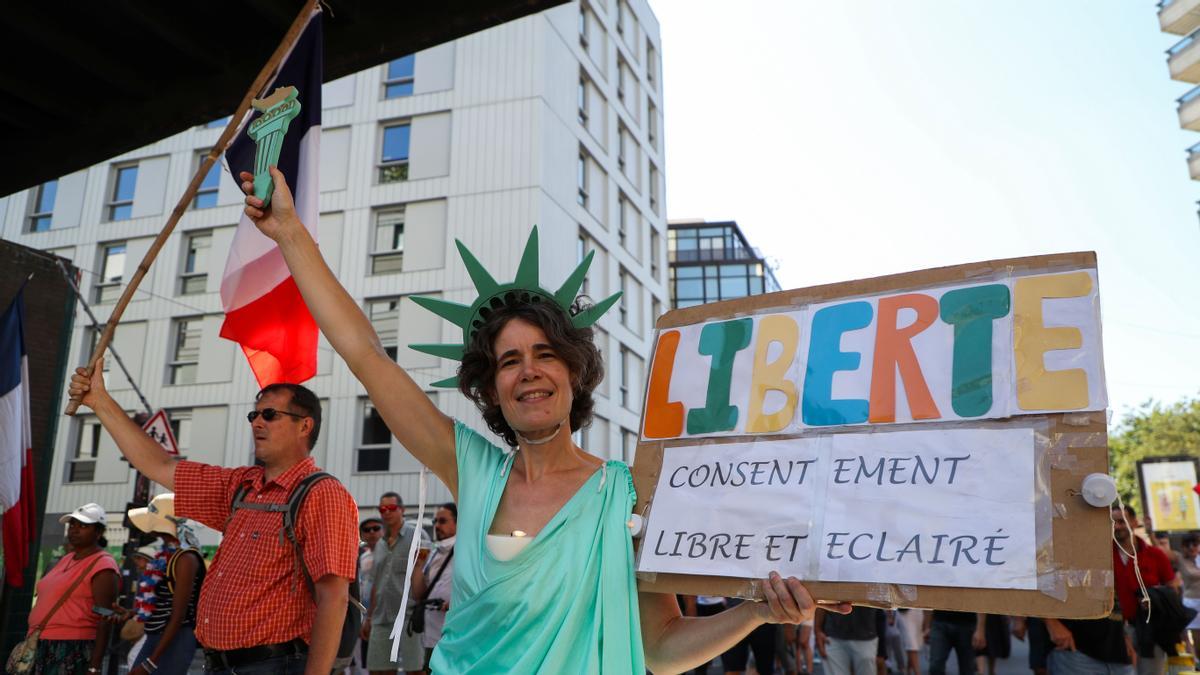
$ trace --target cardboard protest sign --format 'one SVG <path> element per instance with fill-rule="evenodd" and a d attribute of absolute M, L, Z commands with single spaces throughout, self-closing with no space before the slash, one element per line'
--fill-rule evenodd
<path fill-rule="evenodd" d="M 1147 520 L 1147 527 L 1157 531 L 1177 532 L 1182 531 L 1192 531 L 1200 529 L 1200 499 L 1195 490 L 1200 459 L 1189 456 L 1171 456 L 1146 458 L 1137 462 L 1137 473 L 1142 496 L 1143 512 Z"/>
<path fill-rule="evenodd" d="M 1109 512 L 1088 506 L 1076 494 L 1085 475 L 1108 470 L 1104 378 L 1097 274 L 1094 253 L 1077 253 L 979 263 L 765 295 L 673 311 L 660 318 L 634 472 L 640 512 L 647 520 L 637 554 L 641 588 L 655 591 L 754 597 L 758 582 L 772 570 L 804 579 L 817 598 L 875 604 L 1066 617 L 1101 616 L 1111 609 Z"/>

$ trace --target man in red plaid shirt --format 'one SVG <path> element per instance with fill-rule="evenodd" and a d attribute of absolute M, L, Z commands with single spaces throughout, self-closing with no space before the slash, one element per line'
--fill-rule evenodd
<path fill-rule="evenodd" d="M 197 614 L 196 637 L 206 650 L 210 672 L 328 674 L 335 659 L 348 601 L 348 586 L 357 571 L 358 515 L 355 501 L 338 481 L 325 479 L 314 484 L 300 511 L 294 528 L 303 553 L 303 563 L 315 584 L 310 593 L 292 543 L 282 537 L 282 513 L 248 508 L 230 509 L 236 490 L 243 485 L 249 488 L 242 499 L 244 503 L 286 503 L 291 490 L 306 476 L 318 470 L 309 453 L 320 431 L 321 409 L 314 393 L 298 384 L 272 384 L 258 393 L 254 410 L 248 413 L 258 466 L 233 469 L 174 459 L 136 425 L 104 389 L 102 369 L 98 364 L 90 379 L 81 367 L 71 380 L 70 394 L 92 409 L 130 463 L 146 476 L 176 493 L 176 512 L 225 533 L 202 588 Z"/>

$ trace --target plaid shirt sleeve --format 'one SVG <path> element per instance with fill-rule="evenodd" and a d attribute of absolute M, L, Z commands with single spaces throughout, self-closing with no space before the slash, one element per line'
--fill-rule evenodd
<path fill-rule="evenodd" d="M 304 563 L 314 582 L 330 574 L 352 581 L 356 578 L 359 542 L 357 505 L 346 489 L 338 481 L 326 479 L 316 483 L 312 488 L 298 514 L 296 530 L 298 540 L 302 543 Z"/>
<path fill-rule="evenodd" d="M 247 468 L 232 469 L 184 460 L 176 466 L 174 474 L 176 496 L 175 505 L 177 515 L 197 521 L 217 531 L 223 531 L 230 514 L 230 504 L 236 487 Z"/>

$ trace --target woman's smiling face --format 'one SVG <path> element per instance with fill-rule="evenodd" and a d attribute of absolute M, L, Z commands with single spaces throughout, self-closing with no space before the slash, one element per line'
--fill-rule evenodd
<path fill-rule="evenodd" d="M 573 401 L 571 374 L 566 365 L 555 351 L 541 328 L 521 319 L 512 319 L 499 331 L 493 346 L 493 352 L 496 356 L 495 397 L 509 426 L 523 436 L 530 438 L 538 438 L 552 432 L 569 418 Z"/>

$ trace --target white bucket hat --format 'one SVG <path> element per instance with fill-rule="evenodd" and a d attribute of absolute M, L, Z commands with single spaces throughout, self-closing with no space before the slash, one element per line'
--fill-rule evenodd
<path fill-rule="evenodd" d="M 144 532 L 154 532 L 163 533 L 178 537 L 178 532 L 174 517 L 174 493 L 164 493 L 154 497 L 148 506 L 129 510 L 128 517 L 136 527 Z"/>
<path fill-rule="evenodd" d="M 93 503 L 89 503 L 79 507 L 69 514 L 64 515 L 59 518 L 59 522 L 64 524 L 73 519 L 86 524 L 98 524 L 107 525 L 106 512 L 99 504 Z"/>

